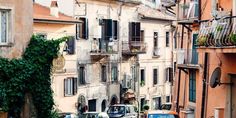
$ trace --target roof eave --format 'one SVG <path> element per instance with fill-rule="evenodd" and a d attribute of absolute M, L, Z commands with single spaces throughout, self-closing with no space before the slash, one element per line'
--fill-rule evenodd
<path fill-rule="evenodd" d="M 83 22 L 79 21 L 74 21 L 70 20 L 72 21 L 68 20 L 59 20 L 53 19 L 55 20 L 51 19 L 45 19 L 35 18 L 32 20 L 36 23 L 48 23 L 61 24 L 78 24 Z"/>
<path fill-rule="evenodd" d="M 143 15 L 144 16 L 139 17 L 142 19 L 154 20 L 167 21 L 176 21 L 174 19 L 164 18 L 158 18 L 154 17 L 156 18 L 152 17 L 151 17 Z"/>

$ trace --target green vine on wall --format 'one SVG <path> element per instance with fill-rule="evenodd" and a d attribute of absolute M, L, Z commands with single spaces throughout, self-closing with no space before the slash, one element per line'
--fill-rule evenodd
<path fill-rule="evenodd" d="M 32 37 L 21 59 L 14 59 L 10 60 L 5 58 L 0 58 L 0 107 L 2 111 L 6 111 L 14 117 L 19 118 L 22 111 L 22 108 L 25 102 L 24 100 L 26 93 L 30 93 L 32 97 L 33 103 L 36 109 L 37 115 L 38 118 L 52 118 L 53 114 L 53 109 L 54 103 L 53 96 L 53 92 L 51 88 L 51 80 L 50 75 L 51 77 L 52 63 L 53 59 L 57 57 L 59 50 L 59 44 L 68 39 L 69 38 L 65 37 L 55 40 L 47 40 L 42 38 L 38 36 L 32 36 Z"/>

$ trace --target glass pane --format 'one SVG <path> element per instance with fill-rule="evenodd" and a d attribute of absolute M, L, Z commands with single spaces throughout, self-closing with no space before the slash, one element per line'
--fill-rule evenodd
<path fill-rule="evenodd" d="M 1 41 L 2 43 L 6 43 L 7 39 L 7 11 L 2 11 L 1 14 Z"/>

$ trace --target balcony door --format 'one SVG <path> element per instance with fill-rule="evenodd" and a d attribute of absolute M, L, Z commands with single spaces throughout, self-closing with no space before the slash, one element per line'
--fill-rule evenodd
<path fill-rule="evenodd" d="M 192 41 L 192 55 L 191 64 L 198 64 L 198 58 L 197 45 L 197 40 L 198 34 L 193 34 Z"/>

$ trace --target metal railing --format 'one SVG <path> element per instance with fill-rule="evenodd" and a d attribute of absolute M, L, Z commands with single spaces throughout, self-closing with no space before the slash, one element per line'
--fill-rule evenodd
<path fill-rule="evenodd" d="M 125 54 L 135 54 L 142 53 L 146 53 L 146 50 L 147 46 L 145 42 L 141 41 L 122 41 L 122 53 Z"/>
<path fill-rule="evenodd" d="M 232 21 L 236 19 L 236 17 L 224 17 L 226 18 L 222 18 L 217 20 L 208 21 L 204 22 L 203 21 L 200 25 L 199 33 L 197 41 L 197 45 L 200 47 L 223 47 L 232 46 L 236 45 L 236 22 L 234 22 Z"/>
<path fill-rule="evenodd" d="M 198 64 L 198 53 L 196 49 L 179 49 L 181 50 L 177 50 L 176 56 L 177 54 L 176 58 L 177 56 L 177 64 Z"/>
<path fill-rule="evenodd" d="M 99 42 L 98 40 L 94 40 L 92 41 L 91 42 L 91 49 L 90 53 L 93 54 L 114 54 L 118 53 L 118 41 L 106 42 Z"/>

